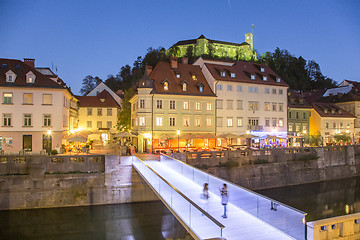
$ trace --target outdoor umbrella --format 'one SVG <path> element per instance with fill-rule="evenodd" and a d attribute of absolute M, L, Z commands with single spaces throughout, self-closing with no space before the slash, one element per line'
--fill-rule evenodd
<path fill-rule="evenodd" d="M 227 134 L 223 134 L 219 135 L 219 137 L 228 139 L 237 138 L 240 136 L 230 133 L 225 133 Z"/>
<path fill-rule="evenodd" d="M 67 138 L 68 143 L 69 142 L 86 142 L 87 140 L 87 138 L 81 135 L 74 135 Z"/>
<path fill-rule="evenodd" d="M 280 139 L 282 138 L 272 135 L 267 135 L 266 139 L 267 139 L 271 140 L 269 139 L 273 140 Z"/>
<path fill-rule="evenodd" d="M 239 135 L 239 138 L 247 138 L 245 139 L 254 138 L 258 138 L 258 136 L 250 134 L 251 133 L 247 133 Z"/>
<path fill-rule="evenodd" d="M 136 135 L 134 135 L 128 132 L 122 132 L 114 134 L 115 137 L 136 137 Z"/>
<path fill-rule="evenodd" d="M 205 139 L 214 139 L 218 137 L 212 134 L 208 133 L 201 136 Z"/>
<path fill-rule="evenodd" d="M 160 136 L 159 139 L 162 140 L 166 140 L 171 139 L 174 137 L 167 134 L 164 134 Z"/>

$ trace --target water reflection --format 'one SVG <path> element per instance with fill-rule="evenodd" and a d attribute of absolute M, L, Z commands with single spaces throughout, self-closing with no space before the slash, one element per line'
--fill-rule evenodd
<path fill-rule="evenodd" d="M 308 213 L 307 221 L 311 221 L 353 213 L 360 212 L 360 177 L 354 177 L 352 178 L 322 182 L 286 187 L 261 190 L 256 191 L 264 195 L 284 203 Z"/>
<path fill-rule="evenodd" d="M 85 207 L 77 207 L 23 210 L 0 211 L 0 239 L 49 239 L 53 240 L 58 239 L 72 239 L 76 240 L 103 239 L 109 240 L 116 239 L 124 240 L 161 239 L 181 239 L 188 240 L 193 239 L 176 219 L 160 201 L 157 202 L 126 204 Z"/>

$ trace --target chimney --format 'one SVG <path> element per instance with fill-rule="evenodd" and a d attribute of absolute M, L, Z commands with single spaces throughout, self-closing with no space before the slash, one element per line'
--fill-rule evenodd
<path fill-rule="evenodd" d="M 33 68 L 35 68 L 35 59 L 25 58 L 24 59 L 24 63 Z"/>
<path fill-rule="evenodd" d="M 183 57 L 182 60 L 182 64 L 188 64 L 188 57 Z"/>
<path fill-rule="evenodd" d="M 173 69 L 177 69 L 178 64 L 177 59 L 177 57 L 171 57 L 171 68 Z"/>
<path fill-rule="evenodd" d="M 146 71 L 149 76 L 152 71 L 152 66 L 146 66 Z"/>

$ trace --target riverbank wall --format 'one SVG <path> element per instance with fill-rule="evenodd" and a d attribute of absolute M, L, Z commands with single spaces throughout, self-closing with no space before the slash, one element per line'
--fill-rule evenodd
<path fill-rule="evenodd" d="M 44 208 L 109 204 L 127 203 L 151 201 L 158 201 L 158 198 L 137 172 L 133 169 L 132 164 L 131 157 L 121 157 L 113 155 L 45 156 L 30 156 L 26 155 L 20 156 L 4 155 L 0 157 L 0 210 L 19 209 Z"/>
<path fill-rule="evenodd" d="M 256 190 L 294 185 L 352 177 L 360 175 L 360 146 L 333 146 L 318 148 L 304 148 L 245 150 L 214 152 L 197 152 L 174 154 L 174 157 L 214 175 L 252 190 Z"/>

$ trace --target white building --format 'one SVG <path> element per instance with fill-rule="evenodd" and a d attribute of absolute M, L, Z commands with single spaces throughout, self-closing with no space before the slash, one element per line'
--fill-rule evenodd
<path fill-rule="evenodd" d="M 0 149 L 7 153 L 17 153 L 23 150 L 29 152 L 40 153 L 44 148 L 48 153 L 53 149 L 60 149 L 63 136 L 67 134 L 69 130 L 77 127 L 77 100 L 61 79 L 53 78 L 43 74 L 35 69 L 35 59 L 24 59 L 24 61 L 9 59 L 0 59 L 0 89 L 1 103 L 0 114 L 1 118 L 0 131 Z"/>
<path fill-rule="evenodd" d="M 288 85 L 271 69 L 265 65 L 256 63 L 239 61 L 234 62 L 210 60 L 205 60 L 200 58 L 193 64 L 200 66 L 204 75 L 212 89 L 217 96 L 216 111 L 216 135 L 231 133 L 236 135 L 240 135 L 250 131 L 253 135 L 264 136 L 269 134 L 286 137 L 287 133 L 287 95 Z"/>

